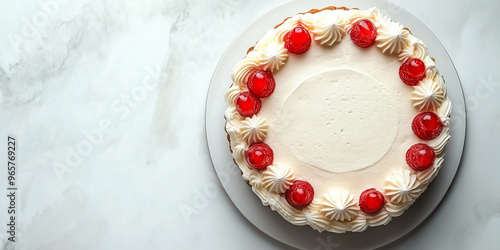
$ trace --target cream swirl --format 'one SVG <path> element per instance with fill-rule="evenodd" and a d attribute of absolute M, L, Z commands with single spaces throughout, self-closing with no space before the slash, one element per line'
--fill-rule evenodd
<path fill-rule="evenodd" d="M 320 232 L 327 230 L 330 224 L 330 222 L 320 210 L 320 205 L 314 203 L 314 200 L 308 207 L 303 210 L 306 219 L 308 224 L 314 229 Z"/>
<path fill-rule="evenodd" d="M 368 227 L 368 223 L 366 219 L 366 216 L 361 213 L 359 213 L 352 221 L 348 223 L 349 228 L 354 232 L 360 232 L 365 231 Z"/>
<path fill-rule="evenodd" d="M 243 118 L 236 109 L 235 107 L 231 107 L 227 108 L 224 115 L 226 119 L 227 120 L 232 124 L 236 123 L 238 121 L 243 119 Z"/>
<path fill-rule="evenodd" d="M 407 43 L 411 42 L 410 41 L 409 36 L 409 31 L 403 28 L 403 26 L 398 23 L 393 22 L 389 19 L 380 26 L 378 30 L 378 34 L 376 40 L 378 44 L 377 45 L 382 51 L 383 53 L 387 53 L 391 54 L 395 53 L 400 54 L 401 50 L 407 47 Z"/>
<path fill-rule="evenodd" d="M 370 216 L 367 216 L 367 221 L 368 225 L 373 227 L 383 225 L 385 225 L 390 222 L 392 218 L 385 208 L 374 214 L 370 214 Z"/>
<path fill-rule="evenodd" d="M 238 112 L 234 107 L 229 107 L 225 112 L 225 116 L 226 120 L 225 129 L 228 135 L 231 142 L 231 149 L 233 149 L 238 140 L 241 138 L 241 129 L 238 125 L 239 120 L 242 119 L 242 118 Z"/>
<path fill-rule="evenodd" d="M 436 68 L 432 68 L 432 69 L 427 70 L 427 72 L 433 72 L 429 75 L 431 75 L 433 80 L 443 88 L 445 95 L 446 93 L 446 89 L 444 85 L 444 77 L 440 75 L 437 69 Z"/>
<path fill-rule="evenodd" d="M 265 119 L 260 117 L 256 115 L 253 115 L 250 119 L 250 117 L 245 118 L 245 120 L 241 122 L 241 132 L 240 132 L 244 140 L 246 140 L 249 145 L 253 144 L 257 142 L 262 142 L 266 137 L 268 130 L 268 125 Z"/>
<path fill-rule="evenodd" d="M 331 232 L 341 233 L 345 233 L 346 231 L 350 230 L 350 229 L 346 223 L 342 222 L 334 221 L 330 221 L 330 224 L 327 230 Z"/>
<path fill-rule="evenodd" d="M 325 213 L 327 218 L 331 220 L 342 221 L 349 221 L 357 215 L 358 208 L 357 203 L 352 195 L 350 195 L 348 191 L 342 190 L 336 190 L 334 191 L 330 190 L 329 193 L 323 195 L 323 199 L 321 211 Z"/>
<path fill-rule="evenodd" d="M 434 69 L 435 67 L 435 62 L 433 58 L 427 55 L 428 56 L 426 56 L 422 59 L 425 65 L 427 71 L 431 69 Z"/>
<path fill-rule="evenodd" d="M 267 199 L 265 199 L 264 198 L 263 203 L 265 206 L 269 206 L 273 211 L 281 210 L 281 206 L 280 204 L 279 197 L 272 193 L 267 193 Z M 288 214 L 289 213 L 285 213 L 281 216 L 290 217 Z"/>
<path fill-rule="evenodd" d="M 399 55 L 399 60 L 401 61 L 405 61 L 409 58 L 416 58 L 421 59 L 425 64 L 426 60 L 428 63 L 428 50 L 426 45 L 419 39 L 418 39 L 411 35 L 408 36 L 411 41 L 408 46 L 402 49 Z M 427 69 L 427 64 L 426 67 Z"/>
<path fill-rule="evenodd" d="M 251 51 L 253 52 L 248 53 L 246 57 L 239 61 L 234 67 L 232 71 L 232 78 L 233 84 L 241 88 L 247 87 L 246 86 L 247 80 L 251 73 L 258 69 L 259 62 L 260 62 L 259 56 L 255 51 Z"/>
<path fill-rule="evenodd" d="M 321 46 L 325 44 L 329 46 L 333 45 L 336 42 L 340 42 L 342 38 L 346 33 L 344 29 L 345 25 L 343 21 L 343 17 L 339 14 L 335 15 L 323 15 L 319 17 L 313 25 L 313 29 L 312 33 L 315 35 L 314 39 L 320 42 Z"/>
<path fill-rule="evenodd" d="M 235 101 L 237 97 L 242 91 L 242 89 L 238 86 L 233 84 L 229 89 L 229 90 L 226 91 L 225 96 L 225 100 L 228 104 L 233 105 L 235 105 Z"/>
<path fill-rule="evenodd" d="M 432 79 L 428 78 L 424 78 L 418 85 L 414 86 L 414 90 L 412 93 L 413 97 L 412 98 L 415 108 L 416 107 L 421 111 L 434 111 L 438 109 L 441 105 L 445 99 L 445 95 L 442 86 Z"/>
<path fill-rule="evenodd" d="M 269 201 L 268 197 L 270 194 L 264 187 L 263 185 L 261 176 L 253 170 L 252 170 L 250 175 L 248 181 L 252 188 L 252 191 L 257 194 L 257 195 L 261 200 L 263 204 L 263 205 L 267 206 L 269 205 Z"/>
<path fill-rule="evenodd" d="M 311 13 L 308 13 L 304 14 L 300 14 L 287 19 L 281 27 L 287 30 L 291 30 L 290 29 L 300 25 L 309 30 L 313 29 L 312 28 L 312 24 L 314 21 L 314 15 L 310 14 Z"/>
<path fill-rule="evenodd" d="M 242 167 L 246 165 L 246 159 L 245 155 L 246 151 L 246 145 L 244 144 L 238 144 L 234 146 L 233 151 L 233 157 L 235 161 L 238 165 Z M 244 178 L 247 180 L 248 180 L 248 178 Z"/>
<path fill-rule="evenodd" d="M 445 126 L 443 130 L 439 136 L 429 144 L 435 151 L 436 155 L 440 156 L 438 155 L 444 154 L 444 149 L 446 145 L 450 139 L 451 138 L 450 133 L 450 129 L 449 125 L 446 124 L 450 123 L 447 121 L 450 119 L 445 119 Z"/>
<path fill-rule="evenodd" d="M 308 30 L 312 30 L 313 29 L 312 24 L 314 22 L 311 14 L 300 14 L 287 19 L 283 24 L 279 26 L 276 30 L 275 36 L 276 36 L 278 41 L 280 42 L 284 42 L 285 41 L 285 37 L 289 31 L 298 26 L 302 26 Z"/>
<path fill-rule="evenodd" d="M 229 122 L 226 122 L 226 131 L 229 136 L 230 142 L 231 140 L 231 145 L 230 145 L 232 149 L 234 148 L 237 142 L 241 135 L 240 136 L 240 131 L 238 127 L 233 125 Z"/>
<path fill-rule="evenodd" d="M 259 44 L 259 47 L 255 46 L 255 51 L 260 54 L 260 59 L 258 63 L 260 68 L 267 71 L 273 72 L 279 69 L 285 62 L 288 57 L 288 54 L 283 42 L 279 42 L 274 39 L 264 44 Z"/>
<path fill-rule="evenodd" d="M 385 206 L 386 211 L 392 216 L 395 217 L 397 217 L 403 214 L 405 210 L 409 208 L 414 202 L 414 200 L 412 200 L 406 203 L 396 203 L 388 202 Z"/>
<path fill-rule="evenodd" d="M 344 18 L 344 20 L 346 23 L 345 30 L 349 32 L 351 31 L 353 25 L 358 21 L 362 19 L 368 19 L 372 21 L 377 27 L 387 19 L 387 17 L 383 15 L 382 16 L 377 8 L 371 8 L 367 10 L 349 10 Z"/>
<path fill-rule="evenodd" d="M 444 155 L 442 156 L 437 157 L 433 165 L 426 169 L 422 171 L 419 171 L 415 173 L 419 181 L 425 186 L 433 180 L 437 174 L 444 159 Z"/>
<path fill-rule="evenodd" d="M 416 176 L 411 174 L 410 170 L 404 170 L 400 169 L 398 170 L 393 170 L 390 176 L 386 180 L 384 189 L 385 191 L 385 195 L 389 198 L 392 203 L 406 203 L 410 201 L 415 200 L 420 194 L 423 191 L 420 187 L 420 182 L 418 181 Z"/>
<path fill-rule="evenodd" d="M 291 206 L 281 195 L 274 193 L 269 193 L 267 200 L 263 200 L 263 204 L 270 207 L 273 211 L 277 211 L 282 217 L 288 221 L 293 224 L 302 226 L 303 225 L 307 225 L 308 222 L 305 215 L 303 211 Z"/>
<path fill-rule="evenodd" d="M 448 118 L 450 117 L 452 108 L 451 105 L 451 103 L 449 99 L 446 99 L 446 100 L 437 111 L 437 113 L 441 118 L 441 119 L 447 123 L 449 122 Z"/>
<path fill-rule="evenodd" d="M 450 134 L 450 117 L 449 119 L 451 112 L 451 103 L 449 99 L 446 99 L 441 106 L 437 111 L 437 113 L 440 117 L 444 124 L 444 128 L 440 135 L 429 144 L 435 151 L 436 155 L 439 157 L 444 157 L 444 149 L 451 137 Z"/>
<path fill-rule="evenodd" d="M 271 192 L 278 193 L 284 193 L 292 184 L 295 178 L 294 178 L 292 170 L 287 166 L 279 163 L 275 163 L 272 165 L 268 166 L 266 170 L 262 172 L 262 180 L 265 188 Z"/>

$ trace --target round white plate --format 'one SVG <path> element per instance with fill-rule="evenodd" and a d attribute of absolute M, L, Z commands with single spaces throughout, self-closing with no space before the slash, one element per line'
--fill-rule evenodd
<path fill-rule="evenodd" d="M 462 154 L 465 139 L 466 125 L 466 117 L 464 97 L 460 81 L 452 62 L 443 46 L 427 27 L 416 18 L 398 6 L 383 0 L 360 0 L 356 1 L 342 0 L 331 1 L 319 0 L 296 0 L 280 6 L 268 12 L 254 22 L 231 43 L 223 55 L 213 75 L 208 93 L 206 111 L 206 132 L 208 145 L 214 168 L 227 193 L 235 205 L 252 224 L 273 238 L 291 246 L 303 249 L 323 249 L 338 248 L 347 249 L 376 248 L 385 245 L 398 239 L 411 231 L 427 218 L 438 205 L 448 190 L 458 169 Z M 315 8 L 319 9 L 331 5 L 353 8 L 366 9 L 372 7 L 376 7 L 394 20 L 403 24 L 410 29 L 415 36 L 421 38 L 428 46 L 430 55 L 437 59 L 436 65 L 440 72 L 445 77 L 449 97 L 453 105 L 452 118 L 451 140 L 446 147 L 446 156 L 440 172 L 428 188 L 402 216 L 393 218 L 389 225 L 370 228 L 363 232 L 338 234 L 327 232 L 320 233 L 307 226 L 296 226 L 289 223 L 277 213 L 262 205 L 259 198 L 255 195 L 240 175 L 240 170 L 233 162 L 224 128 L 225 119 L 223 115 L 227 105 L 224 100 L 224 94 L 231 84 L 231 71 L 233 66 L 246 55 L 247 49 L 255 44 L 265 33 L 269 29 L 282 22 L 284 18 Z"/>

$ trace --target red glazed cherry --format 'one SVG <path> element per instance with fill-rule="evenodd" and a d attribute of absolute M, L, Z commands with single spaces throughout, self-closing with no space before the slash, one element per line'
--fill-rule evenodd
<path fill-rule="evenodd" d="M 408 85 L 413 86 L 417 85 L 421 80 L 425 78 L 425 65 L 423 61 L 417 58 L 408 58 L 400 67 L 399 73 L 400 77 L 404 83 Z"/>
<path fill-rule="evenodd" d="M 366 48 L 374 44 L 377 36 L 377 31 L 376 27 L 373 22 L 367 19 L 363 19 L 358 21 L 353 25 L 350 35 L 351 39 L 355 45 L 360 46 L 358 47 Z"/>
<path fill-rule="evenodd" d="M 412 125 L 412 129 L 415 134 L 421 139 L 426 140 L 431 140 L 437 138 L 443 130 L 444 125 L 439 116 L 432 112 L 425 112 L 417 115 L 413 120 Z"/>
<path fill-rule="evenodd" d="M 285 197 L 289 204 L 295 207 L 303 207 L 309 205 L 312 201 L 314 197 L 314 190 L 312 186 L 307 182 L 306 181 L 296 180 L 285 193 Z"/>
<path fill-rule="evenodd" d="M 249 165 L 253 168 L 259 170 L 265 169 L 265 168 L 273 163 L 273 151 L 267 144 L 263 143 L 256 143 L 258 144 L 254 144 L 249 147 L 246 153 L 246 160 Z"/>
<path fill-rule="evenodd" d="M 419 171 L 425 170 L 433 164 L 435 159 L 435 153 L 434 149 L 427 145 L 422 143 L 412 145 L 406 154 L 406 160 L 408 165 L 413 169 Z"/>
<path fill-rule="evenodd" d="M 308 31 L 304 27 L 299 25 L 294 28 L 286 34 L 285 39 L 285 47 L 290 53 L 297 54 L 302 54 L 306 52 L 310 48 L 311 42 L 311 37 Z"/>
<path fill-rule="evenodd" d="M 385 200 L 383 194 L 375 189 L 373 187 L 362 192 L 360 196 L 359 203 L 360 209 L 364 212 L 368 214 L 373 213 L 375 213 L 382 209 L 382 208 L 385 204 Z"/>
<path fill-rule="evenodd" d="M 246 92 L 242 92 L 237 96 L 235 104 L 236 104 L 236 109 L 240 114 L 241 116 L 246 117 L 250 117 L 259 112 L 261 108 L 261 102 L 259 98 L 255 95 L 248 91 L 244 91 Z"/>
<path fill-rule="evenodd" d="M 261 98 L 264 98 L 269 96 L 273 93 L 275 86 L 275 82 L 274 78 L 272 74 L 266 71 L 262 70 L 257 70 L 252 73 L 249 77 L 247 84 L 249 91 Z"/>

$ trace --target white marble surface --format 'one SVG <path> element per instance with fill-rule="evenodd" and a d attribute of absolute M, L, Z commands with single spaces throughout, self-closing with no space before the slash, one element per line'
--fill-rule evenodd
<path fill-rule="evenodd" d="M 0 182 L 0 188 L 6 190 L 6 137 L 11 134 L 17 138 L 17 182 L 18 187 L 16 244 L 8 244 L 6 226 L 1 227 L 0 242 L 3 249 L 226 249 L 285 249 L 289 247 L 266 236 L 251 225 L 237 210 L 224 192 L 213 170 L 206 145 L 204 126 L 205 99 L 212 73 L 220 57 L 232 39 L 256 18 L 285 1 L 275 0 L 244 1 L 232 0 L 205 1 L 201 0 L 96 1 L 42 0 L 9 1 L 0 0 L 0 126 L 3 159 Z M 396 249 L 499 249 L 500 201 L 498 177 L 500 173 L 500 62 L 500 34 L 495 17 L 500 7 L 500 1 L 407 1 L 391 0 L 416 16 L 432 30 L 447 49 L 461 78 L 468 106 L 468 122 L 467 141 L 460 169 L 450 190 L 441 204 L 427 220 L 409 235 L 387 247 Z M 7 196 L 0 198 L 0 225 L 7 225 Z"/>

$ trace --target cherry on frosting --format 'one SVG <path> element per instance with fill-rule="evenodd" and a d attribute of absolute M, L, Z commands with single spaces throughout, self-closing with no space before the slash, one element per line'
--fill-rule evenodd
<path fill-rule="evenodd" d="M 362 192 L 359 199 L 359 203 L 360 209 L 364 212 L 368 214 L 375 213 L 382 209 L 382 208 L 385 204 L 385 200 L 384 195 L 380 192 L 373 188 L 371 188 Z"/>
<path fill-rule="evenodd" d="M 310 47 L 311 43 L 311 37 L 307 29 L 300 25 L 295 27 L 291 30 L 285 35 L 285 47 L 288 51 L 289 52 L 295 54 L 302 54 L 306 52 L 307 52 Z"/>
<path fill-rule="evenodd" d="M 412 129 L 415 134 L 421 139 L 426 140 L 431 140 L 437 138 L 443 130 L 444 125 L 439 116 L 432 112 L 425 112 L 419 114 L 413 119 L 412 124 Z"/>
<path fill-rule="evenodd" d="M 409 166 L 413 169 L 417 171 L 421 171 L 424 170 L 433 165 L 435 158 L 435 153 L 434 149 L 427 145 L 422 143 L 421 143 L 411 146 L 408 150 L 406 154 L 406 161 Z"/>
<path fill-rule="evenodd" d="M 250 167 L 251 167 L 258 170 L 262 170 L 273 163 L 273 158 L 274 156 L 273 151 L 267 144 L 263 143 L 258 143 L 251 145 L 246 152 L 246 160 Z"/>
<path fill-rule="evenodd" d="M 377 31 L 376 27 L 373 22 L 367 19 L 362 19 L 358 21 L 352 26 L 352 29 L 350 35 L 351 39 L 355 45 L 360 46 L 358 47 L 366 48 L 374 44 L 377 36 Z"/>
<path fill-rule="evenodd" d="M 264 98 L 270 96 L 273 92 L 275 88 L 275 82 L 274 78 L 272 74 L 266 71 L 262 70 L 255 70 L 249 77 L 247 84 L 247 86 L 250 92 L 261 98 Z"/>
<path fill-rule="evenodd" d="M 285 197 L 289 204 L 295 207 L 303 207 L 309 205 L 312 201 L 314 197 L 314 190 L 313 188 L 308 182 L 299 180 L 295 180 L 288 190 L 285 193 Z"/>
<path fill-rule="evenodd" d="M 425 78 L 425 65 L 423 61 L 417 58 L 409 58 L 400 66 L 399 73 L 400 77 L 403 82 L 408 85 L 413 86 L 417 85 L 421 80 Z"/>
<path fill-rule="evenodd" d="M 259 98 L 254 94 L 248 91 L 244 91 L 237 95 L 235 103 L 236 109 L 240 114 L 241 116 L 246 117 L 250 117 L 256 114 L 260 111 L 261 107 L 261 102 Z"/>

